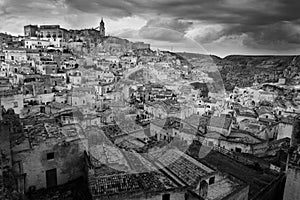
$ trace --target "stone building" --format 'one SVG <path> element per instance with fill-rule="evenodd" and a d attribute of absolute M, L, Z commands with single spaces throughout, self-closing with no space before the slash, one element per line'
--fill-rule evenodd
<path fill-rule="evenodd" d="M 150 44 L 149 44 L 142 42 L 136 42 L 132 44 L 132 49 L 135 50 L 149 50 L 150 48 Z"/>
<path fill-rule="evenodd" d="M 218 172 L 178 150 L 172 149 L 167 149 L 163 154 L 160 158 L 147 159 L 136 153 L 124 151 L 123 153 L 119 152 L 118 157 L 124 162 L 123 165 L 130 168 L 128 172 L 117 171 L 110 163 L 105 163 L 108 165 L 103 165 L 103 161 L 115 160 L 117 157 L 116 152 L 113 154 L 102 152 L 104 150 L 109 151 L 108 145 L 105 148 L 100 145 L 99 147 L 90 152 L 86 153 L 86 171 L 88 179 L 89 189 L 94 200 L 113 200 L 117 199 L 132 200 L 136 199 L 163 200 L 190 200 L 209 199 L 213 200 L 222 199 L 232 199 L 241 200 L 248 199 L 248 195 L 249 187 L 244 183 L 236 178 Z M 107 159 L 100 158 L 101 155 L 107 156 Z"/>
<path fill-rule="evenodd" d="M 17 88 L 12 88 L 11 84 L 10 84 L 8 79 L 4 78 L 0 78 L 0 85 L 1 83 L 0 90 L 0 106 L 4 106 L 2 107 L 7 110 L 9 109 L 13 109 L 15 113 L 20 114 L 22 109 L 24 108 L 23 97 L 23 95 L 21 91 Z"/>
<path fill-rule="evenodd" d="M 291 147 L 289 153 L 289 158 L 288 160 L 286 172 L 287 176 L 284 193 L 284 200 L 291 200 L 300 199 L 300 189 L 299 191 L 300 185 L 300 116 L 296 116 L 293 126 L 293 130 L 291 142 Z"/>
<path fill-rule="evenodd" d="M 1 94 L 0 95 L 1 101 L 0 105 L 4 106 L 7 109 L 11 108 L 16 112 L 14 113 L 20 114 L 22 110 L 24 107 L 23 98 L 23 94 L 20 93 L 16 91 L 8 91 L 8 92 Z"/>
<path fill-rule="evenodd" d="M 39 29 L 37 25 L 28 25 L 24 26 L 24 35 L 28 37 L 37 37 L 38 31 Z"/>
<path fill-rule="evenodd" d="M 25 26 L 24 27 L 24 35 L 27 37 L 37 37 L 43 39 L 47 39 L 55 41 L 66 41 L 69 39 L 69 35 L 68 31 L 60 27 L 60 25 L 43 25 L 39 26 L 37 25 L 27 25 Z"/>
<path fill-rule="evenodd" d="M 14 172 L 17 178 L 18 188 L 22 193 L 44 188 L 49 188 L 64 184 L 77 178 L 83 176 L 83 153 L 87 148 L 87 141 L 80 126 L 74 125 L 59 126 L 53 119 L 45 117 L 43 121 L 42 116 L 29 116 L 23 120 L 25 133 L 27 134 L 27 137 L 23 136 L 18 138 L 12 145 L 13 163 Z"/>
<path fill-rule="evenodd" d="M 231 132 L 232 126 L 233 121 L 232 118 L 225 116 L 227 117 L 216 116 L 212 116 L 210 119 L 207 127 L 208 131 L 215 132 L 213 131 L 220 133 L 225 136 L 229 136 Z"/>
<path fill-rule="evenodd" d="M 76 107 L 79 106 L 88 106 L 92 107 L 95 105 L 96 99 L 96 91 L 94 87 L 74 87 L 72 90 L 72 91 L 68 97 L 68 104 Z"/>
<path fill-rule="evenodd" d="M 18 48 L 8 48 L 4 49 L 5 56 L 5 60 L 12 61 L 22 62 L 26 62 L 27 60 L 26 49 Z"/>
<path fill-rule="evenodd" d="M 16 199 L 22 199 L 17 192 L 16 193 L 17 186 L 14 179 L 13 168 L 13 158 L 11 150 L 11 141 L 12 141 L 19 137 L 19 134 L 22 134 L 23 131 L 21 123 L 18 115 L 14 113 L 13 109 L 9 109 L 6 111 L 2 106 L 0 109 L 0 142 L 1 140 L 0 151 L 1 155 L 0 162 L 0 167 L 1 165 L 0 172 L 0 199 L 13 199 L 13 196 L 18 196 L 20 197 Z"/>

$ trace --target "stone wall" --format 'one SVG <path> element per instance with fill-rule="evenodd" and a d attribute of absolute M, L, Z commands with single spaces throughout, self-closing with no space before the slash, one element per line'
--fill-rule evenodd
<path fill-rule="evenodd" d="M 248 200 L 249 188 L 249 186 L 247 186 L 239 190 L 236 191 L 238 192 L 235 192 L 224 198 L 223 200 Z"/>
<path fill-rule="evenodd" d="M 24 108 L 23 99 L 23 95 L 21 94 L 15 94 L 17 95 L 6 96 L 2 96 L 0 97 L 1 99 L 1 106 L 2 104 L 7 111 L 10 108 L 14 109 L 14 111 L 16 114 L 20 114 L 22 109 Z"/>
<path fill-rule="evenodd" d="M 140 193 L 116 195 L 112 196 L 100 197 L 93 198 L 93 200 L 121 200 L 119 199 L 126 200 L 162 200 L 163 193 L 164 194 L 170 194 L 170 200 L 186 200 L 184 191 L 180 192 L 180 191 L 177 192 L 173 191 L 162 193 L 151 193 L 144 191 L 145 192 L 140 192 Z M 193 198 L 188 198 L 188 200 L 191 199 L 195 199 Z"/>
<path fill-rule="evenodd" d="M 300 199 L 300 168 L 298 167 L 292 167 L 292 166 L 288 169 L 287 174 L 287 178 L 284 193 L 284 200 L 293 200 Z"/>
<path fill-rule="evenodd" d="M 87 140 L 76 140 L 71 142 L 58 144 L 56 139 L 48 139 L 32 149 L 28 150 L 21 151 L 14 154 L 14 161 L 16 162 L 21 161 L 21 173 L 26 173 L 25 182 L 25 191 L 29 191 L 28 190 L 30 186 L 35 186 L 36 189 L 46 188 L 46 171 L 56 168 L 57 172 L 57 185 L 60 185 L 66 183 L 84 175 L 83 170 L 83 153 L 87 146 Z M 54 159 L 47 159 L 47 154 L 54 152 Z"/>

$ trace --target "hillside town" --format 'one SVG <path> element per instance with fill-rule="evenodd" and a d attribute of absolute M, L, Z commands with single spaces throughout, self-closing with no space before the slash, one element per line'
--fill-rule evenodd
<path fill-rule="evenodd" d="M 218 58 L 214 56 L 179 53 L 152 48 L 150 44 L 143 42 L 134 42 L 106 34 L 105 23 L 102 18 L 97 28 L 74 30 L 68 30 L 58 25 L 24 25 L 24 35 L 16 36 L 0 32 L 0 149 L 1 153 L 0 166 L 0 200 L 120 200 L 148 199 L 175 200 L 255 200 L 274 199 L 295 200 L 300 198 L 299 184 L 300 162 L 300 71 L 299 56 L 291 56 L 274 71 L 270 72 L 268 65 L 272 65 L 272 61 L 260 61 L 254 71 L 238 57 Z M 237 73 L 237 68 L 245 69 Z M 255 73 L 251 77 L 247 71 Z"/>

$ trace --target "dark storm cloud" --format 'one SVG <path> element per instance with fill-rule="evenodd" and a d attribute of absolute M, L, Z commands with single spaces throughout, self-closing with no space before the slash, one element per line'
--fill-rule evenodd
<path fill-rule="evenodd" d="M 206 43 L 228 38 L 240 38 L 242 44 L 248 47 L 254 48 L 275 49 L 283 48 L 290 49 L 296 48 L 299 43 L 300 7 L 300 0 L 21 0 L 0 0 L 0 16 L 5 20 L 0 21 L 0 26 L 4 27 L 11 23 L 8 19 L 12 16 L 24 17 L 36 15 L 37 18 L 53 17 L 65 15 L 65 10 L 57 11 L 63 6 L 68 10 L 69 18 L 73 18 L 73 12 L 75 15 L 86 14 L 93 14 L 114 19 L 119 19 L 124 17 L 137 16 L 149 21 L 139 32 L 139 35 L 149 38 L 160 40 L 166 39 L 172 41 L 181 40 L 178 35 L 164 33 L 157 30 L 151 32 L 148 27 L 162 27 L 184 33 L 191 29 L 196 23 L 222 26 L 222 29 L 212 29 L 208 31 L 206 35 L 196 36 L 197 40 Z M 53 12 L 58 12 L 58 14 L 50 14 Z M 45 6 L 40 6 L 43 2 Z M 199 30 L 201 33 L 201 24 Z"/>
<path fill-rule="evenodd" d="M 145 26 L 144 26 L 138 30 L 124 29 L 121 34 L 117 36 L 128 38 L 143 39 L 155 40 L 169 42 L 181 42 L 185 40 L 185 34 L 193 25 L 193 23 L 188 21 L 184 21 L 180 19 L 170 18 L 155 18 L 148 20 Z"/>
<path fill-rule="evenodd" d="M 249 31 L 247 32 L 247 36 L 243 41 L 243 43 L 247 46 L 249 46 L 255 48 L 261 48 L 265 47 L 267 49 L 276 50 L 286 50 L 296 48 L 298 48 L 300 44 L 300 27 L 295 24 L 288 22 L 279 22 L 266 26 L 258 27 L 257 26 L 255 30 Z"/>
<path fill-rule="evenodd" d="M 300 18 L 300 14 L 299 10 L 300 6 L 300 2 L 297 0 L 287 0 L 289 1 L 281 0 L 113 0 L 115 1 L 107 0 L 66 0 L 66 4 L 73 8 L 86 12 L 104 13 L 111 17 L 120 17 L 143 14 L 153 14 L 169 16 L 180 18 L 198 20 L 203 20 L 220 23 L 232 23 L 255 24 L 265 24 L 274 23 L 278 21 L 285 20 L 293 21 Z M 119 11 L 118 13 L 114 11 Z"/>
<path fill-rule="evenodd" d="M 184 32 L 192 25 L 178 20 L 179 19 L 198 21 L 204 22 L 210 24 L 221 24 L 224 28 L 216 32 L 210 31 L 208 35 L 196 38 L 202 42 L 211 42 L 221 38 L 242 36 L 243 44 L 252 48 L 256 48 L 275 49 L 279 47 L 294 48 L 300 41 L 298 28 L 300 16 L 300 0 L 208 0 L 122 0 L 118 1 L 104 0 L 90 0 L 86 1 L 76 0 L 65 0 L 70 7 L 86 12 L 102 12 L 111 17 L 120 17 L 136 15 L 152 16 L 155 15 L 174 19 L 168 22 L 159 20 L 150 20 L 146 26 L 141 29 L 140 33 L 147 38 L 176 40 L 181 39 L 172 34 L 168 38 L 168 33 L 164 33 L 157 30 L 155 31 L 147 30 L 147 26 L 155 26 L 169 28 L 180 32 Z"/>
<path fill-rule="evenodd" d="M 139 30 L 139 36 L 142 38 L 148 39 L 165 41 L 172 42 L 180 42 L 184 40 L 185 39 L 184 37 L 185 33 L 193 24 L 192 22 L 184 21 L 180 19 L 176 19 L 174 18 L 170 19 L 166 18 L 156 18 L 149 20 L 146 25 Z"/>
<path fill-rule="evenodd" d="M 134 13 L 134 5 L 128 1 L 122 1 L 118 0 L 114 1 L 108 0 L 83 0 L 85 1 L 79 0 L 65 0 L 65 4 L 71 8 L 84 12 L 89 13 L 99 13 L 99 14 L 107 16 L 111 18 L 117 18 L 121 17 L 132 16 Z"/>
<path fill-rule="evenodd" d="M 299 49 L 300 45 L 300 36 L 299 27 L 297 30 L 294 25 L 288 24 L 276 23 L 276 24 L 259 27 L 257 27 L 254 29 L 247 27 L 245 29 L 241 29 L 244 27 L 239 27 L 239 30 L 245 30 L 243 31 L 238 31 L 232 27 L 231 28 L 227 27 L 226 29 L 203 36 L 202 37 L 198 36 L 195 37 L 195 40 L 202 44 L 207 44 L 215 42 L 217 43 L 219 42 L 232 40 L 239 41 L 246 47 L 254 49 L 274 50 L 278 52 L 288 50 Z"/>
<path fill-rule="evenodd" d="M 169 19 L 167 18 L 154 18 L 150 20 L 149 20 L 145 26 L 146 27 L 155 27 L 169 29 L 175 31 L 177 31 L 183 33 L 187 31 L 193 24 L 193 22 L 187 21 L 183 21 L 182 19 L 174 18 Z"/>
<path fill-rule="evenodd" d="M 155 27 L 142 27 L 139 31 L 139 35 L 141 38 L 153 40 L 157 40 L 169 42 L 180 42 L 184 40 L 184 34 L 170 29 Z"/>
<path fill-rule="evenodd" d="M 222 38 L 236 38 L 240 37 L 243 44 L 248 47 L 255 48 L 259 49 L 260 48 L 271 50 L 284 50 L 293 49 L 299 48 L 300 42 L 300 25 L 296 22 L 281 21 L 273 24 L 263 25 L 248 25 L 240 24 L 232 25 L 232 24 L 224 26 L 220 31 L 213 31 L 213 30 L 204 36 L 196 36 L 196 40 L 202 43 L 208 43 L 216 41 Z"/>

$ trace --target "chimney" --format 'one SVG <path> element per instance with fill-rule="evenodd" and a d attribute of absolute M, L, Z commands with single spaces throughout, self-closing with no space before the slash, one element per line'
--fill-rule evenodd
<path fill-rule="evenodd" d="M 199 193 L 200 199 L 205 199 L 207 198 L 208 190 L 208 184 L 206 180 L 202 180 L 200 183 L 199 189 Z"/>

